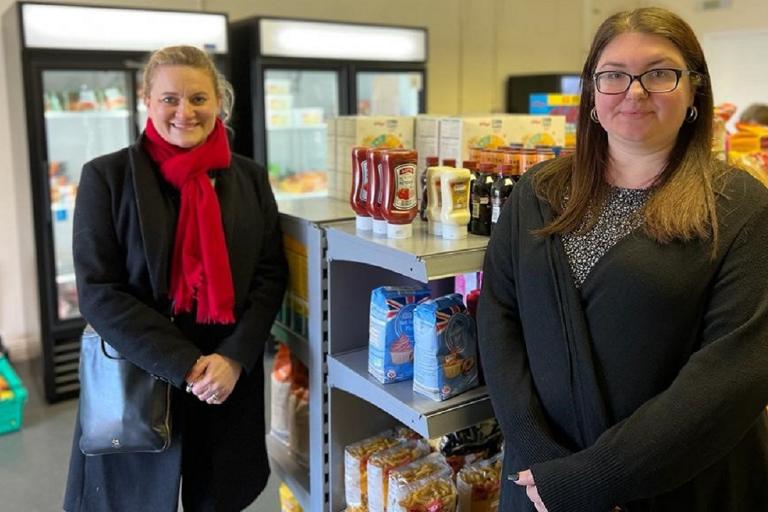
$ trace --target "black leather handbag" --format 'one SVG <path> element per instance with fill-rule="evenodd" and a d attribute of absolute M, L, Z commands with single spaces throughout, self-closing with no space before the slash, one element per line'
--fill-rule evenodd
<path fill-rule="evenodd" d="M 80 450 L 86 455 L 95 455 L 143 452 L 155 453 L 164 451 L 170 446 L 171 438 L 170 384 L 148 373 L 121 356 L 88 325 L 81 338 L 80 363 L 80 402 L 79 417 L 82 433 L 79 443 Z"/>

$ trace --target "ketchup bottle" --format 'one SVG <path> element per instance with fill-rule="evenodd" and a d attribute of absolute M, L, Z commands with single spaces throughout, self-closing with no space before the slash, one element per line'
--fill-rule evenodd
<path fill-rule="evenodd" d="M 368 212 L 373 219 L 373 234 L 386 235 L 386 221 L 383 216 L 381 211 L 382 199 L 382 176 L 380 164 L 382 149 L 376 148 L 369 148 L 367 151 L 368 172 L 369 180 L 368 195 L 366 204 Z"/>
<path fill-rule="evenodd" d="M 413 150 L 399 149 L 388 149 L 381 152 L 382 199 L 381 212 L 387 222 L 386 229 L 388 238 L 408 238 L 412 236 L 412 222 L 417 214 L 417 152 Z"/>
<path fill-rule="evenodd" d="M 356 216 L 356 229 L 360 230 L 369 231 L 372 229 L 372 219 L 367 209 L 368 185 L 369 179 L 367 155 L 367 147 L 356 147 L 352 149 L 352 171 L 353 175 L 352 186 L 350 193 L 350 205 L 355 212 Z"/>

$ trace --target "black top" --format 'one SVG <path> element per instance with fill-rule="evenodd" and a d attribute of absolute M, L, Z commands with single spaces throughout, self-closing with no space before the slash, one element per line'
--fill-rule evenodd
<path fill-rule="evenodd" d="M 732 171 L 726 192 L 718 197 L 720 241 L 714 260 L 707 244 L 696 241 L 660 245 L 637 230 L 620 240 L 594 266 L 579 292 L 575 287 L 560 236 L 536 237 L 530 231 L 546 226 L 553 216 L 550 208 L 535 196 L 530 182 L 532 170 L 515 186 L 486 252 L 484 284 L 478 311 L 479 344 L 493 405 L 505 436 L 505 475 L 530 468 L 548 511 L 606 511 L 619 504 L 633 511 L 719 511 L 768 510 L 768 343 L 768 191 L 745 172 Z M 523 489 L 503 478 L 501 511 L 534 510 Z"/>

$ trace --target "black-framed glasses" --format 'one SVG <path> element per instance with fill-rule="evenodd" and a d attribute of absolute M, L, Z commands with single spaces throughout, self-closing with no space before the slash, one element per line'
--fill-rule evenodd
<path fill-rule="evenodd" d="M 676 89 L 679 84 L 681 76 L 685 74 L 699 76 L 699 73 L 694 71 L 669 68 L 658 68 L 649 70 L 639 75 L 634 75 L 620 71 L 604 71 L 593 74 L 593 78 L 598 92 L 604 94 L 613 95 L 622 94 L 629 90 L 633 81 L 637 80 L 646 93 L 663 93 L 670 92 Z"/>

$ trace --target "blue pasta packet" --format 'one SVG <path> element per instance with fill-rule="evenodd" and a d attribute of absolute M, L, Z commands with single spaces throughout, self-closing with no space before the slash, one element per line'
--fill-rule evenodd
<path fill-rule="evenodd" d="M 370 306 L 368 372 L 383 384 L 413 379 L 413 356 L 414 350 L 413 313 L 418 303 L 429 298 L 430 290 L 425 286 L 383 286 L 372 290 Z"/>
<path fill-rule="evenodd" d="M 477 336 L 475 323 L 468 313 L 460 295 L 455 293 L 424 302 L 417 307 L 414 316 L 414 332 L 416 343 L 414 359 L 414 391 L 437 401 L 446 400 L 478 385 L 477 354 Z"/>

